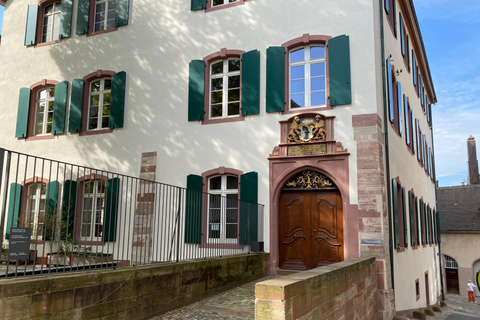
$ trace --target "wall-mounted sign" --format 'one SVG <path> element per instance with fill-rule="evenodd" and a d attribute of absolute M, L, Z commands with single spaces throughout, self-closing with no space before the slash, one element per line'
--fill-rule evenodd
<path fill-rule="evenodd" d="M 29 259 L 30 240 L 31 232 L 31 228 L 11 228 L 9 243 L 8 259 L 10 260 Z"/>

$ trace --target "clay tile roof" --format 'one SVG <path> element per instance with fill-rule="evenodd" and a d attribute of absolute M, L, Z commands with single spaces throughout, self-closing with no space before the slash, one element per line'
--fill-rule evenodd
<path fill-rule="evenodd" d="M 439 211 L 440 219 L 440 225 L 441 231 L 480 231 L 480 185 L 469 185 L 465 186 L 461 186 L 437 188 L 437 210 Z"/>

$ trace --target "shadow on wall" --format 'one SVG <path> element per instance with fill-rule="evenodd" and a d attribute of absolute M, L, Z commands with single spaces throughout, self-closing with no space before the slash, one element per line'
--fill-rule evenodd
<path fill-rule="evenodd" d="M 274 147 L 263 138 L 278 136 L 279 127 L 264 127 L 257 125 L 253 130 L 242 130 L 242 136 L 238 138 L 238 130 L 249 122 L 265 115 L 265 45 L 255 36 L 261 34 L 263 39 L 271 39 L 269 45 L 277 46 L 288 40 L 279 30 L 278 21 L 287 21 L 294 15 L 299 22 L 302 11 L 286 12 L 283 5 L 287 0 L 264 1 L 248 0 L 245 5 L 214 12 L 190 11 L 190 1 L 175 1 L 168 5 L 143 5 L 144 1 L 130 0 L 129 25 L 121 27 L 115 32 L 89 37 L 75 35 L 76 13 L 72 21 L 72 37 L 48 49 L 65 79 L 71 81 L 70 77 L 80 78 L 98 69 L 127 72 L 124 128 L 109 134 L 79 137 L 73 147 L 88 165 L 102 168 L 106 166 L 130 174 L 138 174 L 141 152 L 158 151 L 159 162 L 168 157 L 173 167 L 157 168 L 157 176 L 162 180 L 162 172 L 175 172 L 175 169 L 190 168 L 191 173 L 200 172 L 205 168 L 199 167 L 197 159 L 212 159 L 211 168 L 221 166 L 248 169 L 268 168 L 266 157 Z M 188 68 L 190 60 L 199 59 L 224 47 L 231 49 L 251 50 L 258 49 L 262 53 L 261 68 L 261 94 L 260 115 L 249 116 L 245 121 L 228 124 L 220 124 L 212 131 L 212 125 L 202 125 L 198 122 L 187 122 L 188 82 Z M 317 18 L 347 15 L 342 8 L 344 0 L 340 3 L 331 3 L 317 14 Z M 304 33 L 320 33 L 310 21 L 302 21 Z M 262 21 L 262 12 L 277 13 L 279 18 L 272 22 Z M 181 176 L 165 182 L 180 185 L 185 185 L 185 177 Z M 289 30 L 288 24 L 282 24 L 280 29 Z M 225 129 L 219 137 L 219 128 Z M 69 138 L 76 135 L 68 133 Z"/>

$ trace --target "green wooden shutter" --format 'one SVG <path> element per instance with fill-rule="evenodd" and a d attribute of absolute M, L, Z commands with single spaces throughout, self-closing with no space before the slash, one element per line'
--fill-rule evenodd
<path fill-rule="evenodd" d="M 409 41 L 409 37 L 407 33 L 406 38 L 406 47 L 407 61 L 407 65 L 409 73 L 411 71 L 411 67 L 410 62 L 411 64 L 410 58 L 410 54 Z"/>
<path fill-rule="evenodd" d="M 202 219 L 203 197 L 203 178 L 200 176 L 191 174 L 187 176 L 187 180 L 185 222 L 185 230 L 184 235 L 185 243 L 199 244 L 201 243 L 202 229 Z"/>
<path fill-rule="evenodd" d="M 45 214 L 44 235 L 44 239 L 48 241 L 49 240 L 53 240 L 56 220 L 56 214 L 58 206 L 58 202 L 59 182 L 57 181 L 52 181 L 47 184 L 46 193 L 46 202 L 47 200 L 46 206 L 47 206 Z"/>
<path fill-rule="evenodd" d="M 425 231 L 425 227 L 424 216 L 425 216 L 423 204 L 423 200 L 421 199 L 419 199 L 419 203 L 421 228 L 421 241 L 422 245 L 425 245 L 425 238 L 426 240 Z"/>
<path fill-rule="evenodd" d="M 407 226 L 406 211 L 405 192 L 405 187 L 402 187 L 401 192 L 402 209 L 403 225 L 404 244 L 404 247 L 407 248 L 408 246 Z"/>
<path fill-rule="evenodd" d="M 204 9 L 206 8 L 206 5 L 208 0 L 191 0 L 191 9 L 192 11 Z"/>
<path fill-rule="evenodd" d="M 441 235 L 440 222 L 439 211 L 436 211 L 437 227 L 438 243 L 439 245 L 441 242 Z"/>
<path fill-rule="evenodd" d="M 205 80 L 205 62 L 202 60 L 192 60 L 189 65 L 189 81 L 188 104 L 188 121 L 194 121 L 203 120 L 204 116 L 204 102 Z"/>
<path fill-rule="evenodd" d="M 241 105 L 242 115 L 248 115 L 259 114 L 260 108 L 260 52 L 257 50 L 254 50 L 247 52 L 242 55 L 242 80 L 241 84 L 242 96 L 242 100 Z"/>
<path fill-rule="evenodd" d="M 82 118 L 83 103 L 84 87 L 84 79 L 74 79 L 72 82 L 71 98 L 70 102 L 69 121 L 69 125 L 68 132 L 81 132 Z"/>
<path fill-rule="evenodd" d="M 29 5 L 28 6 L 27 17 L 25 35 L 24 45 L 27 46 L 34 45 L 36 42 L 36 32 L 37 22 L 38 10 L 39 6 L 36 4 L 31 4 Z"/>
<path fill-rule="evenodd" d="M 115 25 L 116 27 L 123 26 L 128 24 L 129 12 L 129 0 L 117 0 L 116 3 L 116 8 Z"/>
<path fill-rule="evenodd" d="M 240 236 L 239 243 L 242 245 L 248 245 L 252 242 L 258 240 L 258 172 L 248 172 L 240 176 Z"/>
<path fill-rule="evenodd" d="M 392 3 L 392 7 L 393 21 L 393 25 L 395 38 L 397 38 L 397 31 L 396 18 L 397 20 L 396 15 L 396 0 L 393 0 Z"/>
<path fill-rule="evenodd" d="M 407 145 L 410 145 L 410 134 L 409 119 L 408 104 L 407 97 L 404 93 L 403 95 L 403 107 L 404 113 L 405 131 L 405 141 Z"/>
<path fill-rule="evenodd" d="M 90 0 L 78 0 L 77 20 L 76 27 L 76 34 L 79 35 L 88 33 L 89 25 L 90 3 Z"/>
<path fill-rule="evenodd" d="M 351 104 L 351 87 L 350 64 L 349 36 L 345 35 L 342 35 L 328 40 L 328 55 L 329 77 L 329 100 L 331 106 L 340 105 Z"/>
<path fill-rule="evenodd" d="M 413 83 L 415 87 L 416 85 L 416 67 L 415 62 L 416 64 L 414 51 L 412 48 L 412 71 Z"/>
<path fill-rule="evenodd" d="M 401 50 L 402 56 L 405 56 L 405 46 L 404 29 L 404 25 L 402 15 L 403 14 L 399 13 L 399 18 L 400 30 L 401 46 Z"/>
<path fill-rule="evenodd" d="M 418 205 L 418 197 L 415 197 L 415 210 L 416 228 L 416 232 L 417 240 L 416 242 L 419 247 L 420 244 L 420 230 L 419 219 L 418 214 L 419 216 Z"/>
<path fill-rule="evenodd" d="M 285 105 L 285 47 L 269 47 L 266 51 L 266 112 L 275 112 L 284 111 Z"/>
<path fill-rule="evenodd" d="M 386 13 L 389 14 L 389 1 L 391 0 L 384 0 L 384 5 Z"/>
<path fill-rule="evenodd" d="M 73 0 L 62 0 L 61 3 L 61 14 L 60 23 L 59 38 L 61 39 L 66 38 L 71 36 L 72 15 L 73 9 Z"/>
<path fill-rule="evenodd" d="M 65 121 L 67 100 L 68 88 L 68 83 L 66 80 L 55 85 L 54 109 L 52 129 L 52 133 L 55 135 L 59 134 L 63 134 L 65 130 Z"/>
<path fill-rule="evenodd" d="M 410 232 L 410 242 L 412 247 L 414 247 L 416 245 L 415 238 L 415 233 L 414 235 L 415 230 L 414 225 L 413 204 L 411 191 L 409 189 L 408 194 L 408 198 L 409 212 Z"/>
<path fill-rule="evenodd" d="M 389 114 L 389 119 L 392 124 L 394 123 L 394 117 L 393 96 L 393 89 L 392 70 L 391 65 L 389 59 L 387 59 L 386 62 L 387 82 L 387 94 L 388 98 Z"/>
<path fill-rule="evenodd" d="M 74 229 L 76 202 L 77 182 L 70 180 L 66 180 L 64 184 L 63 192 L 62 215 L 61 240 L 65 240 L 70 239 L 74 239 Z"/>
<path fill-rule="evenodd" d="M 18 222 L 20 214 L 21 196 L 22 188 L 21 184 L 11 183 L 10 187 L 9 200 L 8 209 L 7 213 L 6 226 L 5 239 L 9 239 L 10 235 L 10 229 L 13 227 L 18 227 Z"/>
<path fill-rule="evenodd" d="M 419 132 L 419 128 L 418 119 L 415 118 L 415 134 L 416 142 L 417 156 L 417 160 L 420 161 L 421 159 L 421 144 Z"/>
<path fill-rule="evenodd" d="M 117 220 L 120 198 L 120 178 L 113 178 L 108 180 L 107 181 L 106 185 L 105 204 L 103 236 L 103 242 L 112 242 L 116 241 L 116 236 Z"/>
<path fill-rule="evenodd" d="M 411 141 L 412 153 L 415 154 L 415 136 L 414 131 L 415 131 L 414 127 L 415 123 L 415 119 L 413 110 L 410 110 L 411 120 L 412 118 L 411 125 L 412 125 L 411 132 Z"/>
<path fill-rule="evenodd" d="M 401 137 L 403 134 L 403 120 L 402 115 L 403 111 L 402 104 L 402 94 L 401 83 L 397 81 L 397 101 L 398 121 L 398 130 Z"/>
<path fill-rule="evenodd" d="M 29 114 L 30 96 L 31 91 L 30 88 L 21 88 L 19 94 L 18 111 L 17 116 L 16 131 L 15 138 L 27 138 L 28 116 Z"/>
<path fill-rule="evenodd" d="M 126 78 L 126 74 L 125 70 L 120 72 L 116 73 L 112 76 L 111 105 L 110 108 L 110 113 L 109 126 L 111 129 L 118 128 L 122 128 L 124 124 L 124 114 L 125 98 Z"/>
<path fill-rule="evenodd" d="M 394 241 L 394 248 L 398 249 L 400 247 L 399 234 L 399 226 L 398 205 L 397 183 L 395 179 L 392 179 L 392 193 L 393 221 Z"/>

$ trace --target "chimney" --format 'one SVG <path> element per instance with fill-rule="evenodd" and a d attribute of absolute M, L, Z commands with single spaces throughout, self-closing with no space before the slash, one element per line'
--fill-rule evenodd
<path fill-rule="evenodd" d="M 477 156 L 476 149 L 476 142 L 474 137 L 470 136 L 467 140 L 468 158 L 468 166 L 469 178 L 470 184 L 479 184 L 480 182 L 480 181 Z"/>

